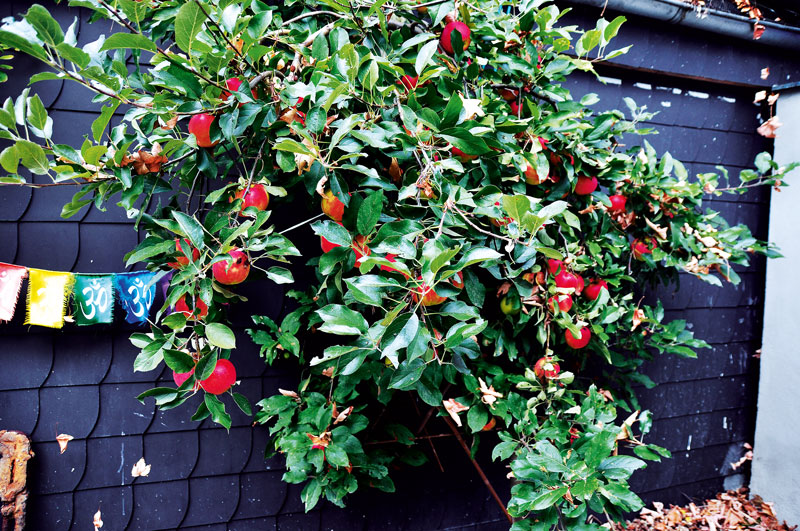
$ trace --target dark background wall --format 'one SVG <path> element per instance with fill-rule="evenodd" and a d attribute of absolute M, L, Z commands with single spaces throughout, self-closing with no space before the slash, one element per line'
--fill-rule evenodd
<path fill-rule="evenodd" d="M 135 350 L 126 339 L 133 329 L 118 322 L 114 326 L 81 328 L 68 325 L 61 331 L 22 327 L 23 301 L 14 322 L 0 328 L 0 428 L 29 432 L 36 454 L 30 469 L 29 529 L 36 530 L 90 529 L 92 515 L 99 508 L 108 529 L 314 530 L 397 529 L 506 529 L 507 524 L 459 447 L 449 439 L 435 442 L 446 473 L 434 466 L 396 471 L 397 494 L 358 493 L 345 511 L 326 505 L 308 514 L 303 513 L 298 488 L 281 483 L 281 459 L 263 460 L 268 433 L 237 412 L 230 433 L 206 422 L 199 425 L 188 420 L 196 404 L 161 413 L 133 398 L 157 381 L 170 382 L 169 373 L 132 373 Z M 695 361 L 664 358 L 652 363 L 647 371 L 660 386 L 643 394 L 643 405 L 652 409 L 657 419 L 650 441 L 667 446 L 676 456 L 635 475 L 634 484 L 647 500 L 682 502 L 687 496 L 705 496 L 745 480 L 727 465 L 741 455 L 741 443 L 752 440 L 758 361 L 752 356 L 760 346 L 764 261 L 741 270 L 742 286 L 717 289 L 685 277 L 679 290 L 662 292 L 670 317 L 689 319 L 698 335 L 715 345 Z M 690 173 L 709 171 L 723 161 L 735 173 L 771 144 L 755 134 L 758 110 L 751 102 L 761 67 L 770 66 L 775 80 L 797 79 L 798 63 L 751 43 L 690 33 L 671 26 L 633 19 L 623 28 L 619 45 L 635 43 L 631 53 L 601 71 L 610 80 L 604 86 L 589 76 L 573 75 L 568 84 L 574 94 L 597 92 L 602 98 L 597 108 L 623 107 L 622 97 L 628 96 L 660 113 L 654 121 L 661 133 L 648 139 L 660 151 L 666 150 L 689 164 Z M 104 213 L 86 209 L 66 222 L 59 217 L 61 207 L 74 192 L 69 186 L 40 189 L 1 187 L 0 192 L 0 261 L 47 269 L 82 272 L 124 271 L 122 256 L 140 238 L 118 207 Z M 47 81 L 34 86 L 55 119 L 55 141 L 78 145 L 96 115 L 90 95 L 73 85 Z M 266 368 L 248 339 L 240 336 L 235 360 L 242 383 L 240 391 L 254 401 L 282 388 L 296 388 L 296 379 L 288 367 Z M 738 198 L 712 202 L 732 221 L 748 223 L 759 237 L 765 237 L 768 193 L 754 192 Z M 237 310 L 236 321 L 244 328 L 250 312 L 278 316 L 283 306 L 282 289 L 267 283 L 247 286 L 251 299 L 259 302 Z M 88 42 L 112 30 L 108 23 L 86 24 L 83 11 L 62 6 L 52 8 L 63 26 L 80 17 L 79 41 Z M 16 96 L 38 66 L 21 58 L 15 61 L 10 82 L 0 86 L 1 97 Z M 504 468 L 487 462 L 490 444 L 485 444 L 479 458 L 504 499 L 509 495 Z M 142 455 L 153 468 L 148 478 L 131 479 L 130 469 Z M 0 4 L 0 18 L 26 10 L 27 2 Z M 569 21 L 591 26 L 598 13 L 578 10 Z M 61 456 L 55 438 L 61 432 L 76 437 Z M 307 235 L 293 235 L 311 252 L 316 243 Z M 304 213 L 278 209 L 287 224 Z M 445 432 L 444 424 L 434 420 L 430 431 Z"/>

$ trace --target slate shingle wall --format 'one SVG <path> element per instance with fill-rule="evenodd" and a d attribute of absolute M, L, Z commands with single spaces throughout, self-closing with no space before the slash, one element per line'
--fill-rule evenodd
<path fill-rule="evenodd" d="M 159 529 L 253 530 L 506 529 L 507 525 L 458 446 L 452 440 L 435 443 L 447 475 L 433 465 L 394 474 L 399 491 L 394 495 L 365 492 L 352 499 L 347 511 L 326 506 L 304 515 L 299 499 L 299 487 L 282 484 L 280 459 L 263 460 L 267 430 L 250 427 L 251 420 L 236 412 L 230 434 L 206 422 L 199 425 L 187 420 L 196 404 L 159 414 L 149 400 L 144 406 L 133 397 L 158 381 L 170 382 L 169 373 L 132 373 L 135 351 L 127 339 L 132 329 L 124 325 L 55 331 L 21 327 L 22 302 L 15 322 L 0 328 L 0 429 L 19 429 L 32 435 L 36 457 L 30 464 L 30 530 L 90 529 L 92 515 L 100 507 L 108 529 L 154 530 Z M 760 344 L 764 260 L 741 271 L 743 282 L 739 287 L 711 288 L 686 275 L 679 291 L 661 290 L 670 318 L 688 318 L 698 335 L 714 345 L 697 360 L 661 358 L 649 365 L 648 373 L 660 386 L 642 393 L 644 405 L 652 409 L 657 419 L 650 440 L 672 449 L 675 457 L 637 474 L 633 483 L 646 498 L 674 502 L 719 491 L 744 442 L 752 438 L 758 362 L 752 356 Z M 710 171 L 722 160 L 734 171 L 746 167 L 756 153 L 771 145 L 753 132 L 758 123 L 751 90 L 610 68 L 603 74 L 620 80 L 620 84 L 601 85 L 589 76 L 575 75 L 568 83 L 573 93 L 597 92 L 601 98 L 598 108 L 621 107 L 624 95 L 661 112 L 653 121 L 662 134 L 646 138 L 661 151 L 667 149 L 689 165 L 690 173 Z M 138 237 L 121 210 L 113 207 L 104 213 L 87 208 L 66 222 L 59 217 L 60 208 L 73 193 L 68 187 L 37 190 L 0 188 L 0 260 L 34 267 L 87 272 L 122 271 L 124 252 L 134 246 Z M 695 36 L 679 29 L 634 20 L 625 27 L 619 40 L 637 44 L 620 64 L 757 84 L 759 70 L 768 59 L 774 75 L 795 76 L 798 65 L 741 43 L 714 44 L 715 36 Z M 57 81 L 34 86 L 54 116 L 56 141 L 77 144 L 96 114 L 85 89 Z M 295 376 L 284 368 L 266 369 L 248 339 L 241 337 L 235 360 L 242 382 L 241 391 L 253 401 L 277 391 L 277 387 L 295 388 Z M 765 237 L 768 194 L 757 192 L 713 202 L 731 221 L 748 223 L 758 236 Z M 251 302 L 236 310 L 235 321 L 245 327 L 250 312 L 277 316 L 283 307 L 283 289 L 266 283 L 247 286 Z M 1 95 L 17 95 L 36 66 L 18 60 L 10 82 L 0 86 Z M 504 469 L 487 461 L 484 448 L 484 467 L 504 499 L 509 495 Z M 105 24 L 89 25 L 82 19 L 79 36 L 84 43 L 109 30 Z M 129 469 L 143 455 L 152 467 L 150 477 L 132 480 Z M 64 25 L 83 13 L 62 5 L 54 8 Z M 76 437 L 62 456 L 54 439 L 59 432 Z M 27 3 L 0 4 L 0 17 L 26 10 Z M 311 251 L 317 244 L 309 237 L 298 244 Z M 707 99 L 687 95 L 689 90 L 709 94 Z M 298 208 L 282 215 L 302 219 Z M 586 20 L 587 12 L 578 11 L 575 20 Z M 446 430 L 434 420 L 430 430 Z"/>

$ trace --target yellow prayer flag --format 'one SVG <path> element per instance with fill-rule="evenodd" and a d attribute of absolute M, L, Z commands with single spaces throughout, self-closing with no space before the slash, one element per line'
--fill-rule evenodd
<path fill-rule="evenodd" d="M 74 282 L 74 277 L 72 273 L 64 272 L 55 272 L 29 268 L 29 281 L 27 301 L 28 306 L 24 325 L 28 324 L 54 328 L 62 328 L 69 293 Z"/>

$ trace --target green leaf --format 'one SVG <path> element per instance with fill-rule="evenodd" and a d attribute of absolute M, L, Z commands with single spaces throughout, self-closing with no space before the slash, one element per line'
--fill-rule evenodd
<path fill-rule="evenodd" d="M 210 413 L 213 421 L 229 430 L 232 424 L 230 415 L 225 412 L 225 405 L 221 402 L 217 396 L 205 392 L 204 402 Z"/>
<path fill-rule="evenodd" d="M 115 111 L 120 104 L 119 100 L 113 100 L 102 107 L 100 114 L 93 122 L 91 128 L 93 136 L 96 142 L 101 142 L 103 133 L 108 125 Z"/>
<path fill-rule="evenodd" d="M 407 360 L 401 363 L 398 368 L 394 373 L 388 387 L 392 389 L 396 389 L 405 390 L 416 384 L 421 377 L 426 367 L 422 358 L 417 358 L 410 361 Z"/>
<path fill-rule="evenodd" d="M 326 110 L 321 107 L 313 107 L 308 113 L 306 117 L 306 128 L 313 133 L 321 133 L 326 125 L 327 117 Z"/>
<path fill-rule="evenodd" d="M 232 349 L 236 348 L 236 340 L 233 332 L 227 325 L 220 323 L 210 323 L 206 326 L 205 330 L 209 343 L 220 348 L 227 349 Z"/>
<path fill-rule="evenodd" d="M 585 461 L 588 467 L 593 468 L 599 466 L 602 461 L 608 457 L 615 447 L 616 433 L 607 429 L 604 429 L 592 437 L 590 441 L 583 446 L 581 450 L 584 454 Z"/>
<path fill-rule="evenodd" d="M 618 483 L 612 483 L 599 488 L 599 492 L 605 497 L 614 505 L 621 508 L 625 511 L 639 511 L 644 505 L 641 499 L 626 486 Z"/>
<path fill-rule="evenodd" d="M 248 399 L 243 395 L 239 393 L 234 392 L 233 395 L 234 400 L 237 405 L 244 414 L 251 416 L 252 414 L 252 409 Z"/>
<path fill-rule="evenodd" d="M 436 52 L 439 43 L 437 39 L 434 39 L 422 46 L 415 60 L 415 71 L 419 76 L 425 68 L 430 62 Z"/>
<path fill-rule="evenodd" d="M 645 467 L 647 465 L 641 460 L 632 456 L 618 455 L 604 459 L 600 464 L 597 469 L 603 472 L 606 477 L 613 479 L 626 479 L 630 477 L 635 470 Z"/>
<path fill-rule="evenodd" d="M 486 408 L 480 405 L 474 405 L 469 410 L 467 414 L 467 422 L 473 434 L 474 433 L 480 432 L 486 425 L 489 421 L 489 414 L 486 409 Z"/>
<path fill-rule="evenodd" d="M 31 24 L 35 29 L 38 37 L 44 42 L 54 47 L 64 41 L 64 34 L 59 24 L 50 14 L 47 9 L 38 4 L 34 4 L 29 9 L 25 15 L 25 20 Z"/>
<path fill-rule="evenodd" d="M 441 132 L 440 136 L 451 144 L 465 153 L 471 155 L 480 155 L 489 152 L 490 149 L 484 140 L 466 129 L 462 128 L 451 128 Z"/>
<path fill-rule="evenodd" d="M 528 508 L 533 511 L 541 511 L 549 508 L 559 502 L 568 491 L 568 487 L 562 487 L 555 489 L 546 491 L 536 497 Z"/>
<path fill-rule="evenodd" d="M 318 221 L 312 224 L 311 226 L 314 233 L 324 238 L 332 243 L 339 245 L 348 246 L 352 244 L 352 240 L 348 231 L 342 226 L 332 221 L 325 220 L 327 221 Z"/>
<path fill-rule="evenodd" d="M 362 202 L 359 208 L 357 218 L 357 228 L 360 235 L 368 235 L 372 232 L 380 217 L 382 210 L 384 196 L 382 189 L 369 194 L 366 199 Z"/>
<path fill-rule="evenodd" d="M 34 127 L 40 130 L 44 130 L 47 124 L 47 118 L 48 120 L 47 112 L 38 94 L 28 99 L 27 118 L 28 122 Z"/>
<path fill-rule="evenodd" d="M 43 47 L 36 43 L 28 41 L 26 38 L 11 32 L 4 30 L 0 30 L 0 44 L 6 47 L 16 49 L 43 61 L 47 61 L 47 54 Z"/>
<path fill-rule="evenodd" d="M 365 318 L 358 312 L 350 309 L 345 306 L 336 304 L 330 304 L 315 312 L 323 321 L 320 331 L 338 335 L 360 335 L 365 333 L 368 328 L 368 324 Z"/>
<path fill-rule="evenodd" d="M 138 262 L 139 262 L 160 254 L 173 252 L 177 249 L 174 241 L 170 240 L 160 241 L 155 244 L 152 238 L 150 239 L 145 239 L 137 248 L 126 255 L 126 267 Z"/>
<path fill-rule="evenodd" d="M 394 320 L 387 328 L 382 339 L 383 348 L 381 353 L 381 357 L 390 359 L 396 367 L 398 360 L 397 354 L 400 350 L 406 348 L 412 342 L 419 332 L 419 319 L 416 314 L 405 314 Z"/>
<path fill-rule="evenodd" d="M 202 225 L 193 217 L 177 210 L 173 210 L 172 215 L 178 223 L 184 235 L 188 237 L 194 246 L 199 249 L 203 249 L 205 247 L 204 240 L 204 233 Z"/>
<path fill-rule="evenodd" d="M 10 145 L 0 152 L 0 166 L 10 174 L 15 174 L 17 171 L 20 159 L 15 145 Z"/>
<path fill-rule="evenodd" d="M 177 373 L 186 373 L 192 370 L 195 365 L 194 361 L 190 355 L 182 351 L 170 349 L 164 349 L 163 354 L 164 360 L 168 367 Z"/>
<path fill-rule="evenodd" d="M 32 142 L 25 140 L 18 140 L 15 145 L 17 153 L 19 156 L 23 165 L 33 173 L 39 175 L 47 175 L 49 172 L 49 163 L 44 151 L 41 146 Z"/>
<path fill-rule="evenodd" d="M 313 151 L 312 151 L 307 147 L 303 144 L 292 139 L 284 138 L 278 142 L 274 145 L 274 149 L 281 151 L 287 151 L 289 152 L 307 155 L 314 155 Z"/>
<path fill-rule="evenodd" d="M 350 465 L 350 462 L 347 454 L 345 450 L 336 444 L 331 444 L 326 448 L 326 452 L 325 454 L 327 462 L 332 466 L 337 467 L 346 467 Z"/>
<path fill-rule="evenodd" d="M 89 54 L 78 48 L 65 42 L 62 42 L 56 46 L 56 50 L 60 56 L 75 64 L 77 66 L 82 69 L 87 67 L 91 60 Z"/>
<path fill-rule="evenodd" d="M 186 1 L 180 8 L 175 18 L 175 41 L 179 48 L 190 55 L 195 45 L 195 38 L 200 31 L 205 21 L 205 17 L 199 5 L 191 1 Z"/>
<path fill-rule="evenodd" d="M 518 446 L 518 443 L 514 441 L 505 441 L 496 445 L 492 452 L 492 460 L 494 461 L 498 459 L 507 460 L 514 452 Z"/>
<path fill-rule="evenodd" d="M 157 46 L 152 40 L 141 34 L 127 33 L 114 33 L 106 39 L 100 49 L 102 51 L 117 49 L 139 49 L 149 51 L 155 53 L 157 50 Z"/>
<path fill-rule="evenodd" d="M 277 284 L 293 283 L 294 279 L 290 270 L 281 267 L 274 266 L 265 271 L 265 273 L 268 278 Z"/>

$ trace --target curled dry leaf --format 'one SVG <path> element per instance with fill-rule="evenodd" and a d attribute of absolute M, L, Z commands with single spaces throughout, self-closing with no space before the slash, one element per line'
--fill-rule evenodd
<path fill-rule="evenodd" d="M 509 292 L 511 285 L 511 283 L 507 281 L 504 281 L 497 290 L 497 297 L 499 298 L 505 295 Z"/>
<path fill-rule="evenodd" d="M 98 509 L 96 513 L 94 514 L 93 519 L 93 524 L 96 530 L 101 528 L 103 527 L 103 523 L 101 515 L 101 511 Z"/>
<path fill-rule="evenodd" d="M 319 180 L 316 185 L 315 190 L 320 196 L 324 197 L 325 193 L 325 186 L 329 178 L 325 175 L 323 175 Z"/>
<path fill-rule="evenodd" d="M 396 158 L 392 157 L 392 161 L 388 171 L 394 183 L 399 184 L 402 182 L 402 177 L 403 171 L 400 167 L 398 162 Z"/>
<path fill-rule="evenodd" d="M 766 99 L 767 95 L 766 90 L 763 90 L 756 93 L 754 99 L 753 103 L 756 104 Z"/>
<path fill-rule="evenodd" d="M 668 229 L 667 227 L 663 227 L 652 222 L 649 219 L 645 218 L 646 224 L 657 234 L 660 239 L 665 240 L 667 239 L 667 233 Z"/>
<path fill-rule="evenodd" d="M 334 425 L 344 422 L 347 418 L 352 412 L 354 408 L 353 406 L 350 406 L 337 415 L 336 416 L 336 411 L 335 407 L 333 416 L 335 420 L 334 421 Z"/>
<path fill-rule="evenodd" d="M 780 95 L 779 93 L 772 93 L 774 94 L 770 94 L 770 95 L 767 99 L 768 104 L 771 106 L 775 104 Z"/>
<path fill-rule="evenodd" d="M 448 413 L 455 423 L 460 427 L 462 426 L 462 422 L 458 415 L 461 412 L 466 411 L 470 408 L 461 404 L 454 399 L 450 399 L 446 400 L 443 400 L 443 404 Z"/>
<path fill-rule="evenodd" d="M 73 440 L 73 436 L 66 434 L 61 434 L 56 437 L 60 450 L 61 455 L 66 451 L 69 441 Z"/>
<path fill-rule="evenodd" d="M 485 114 L 481 106 L 481 99 L 468 99 L 464 98 L 462 93 L 459 92 L 459 96 L 461 97 L 463 104 L 463 120 L 471 120 L 476 117 L 483 117 Z"/>
<path fill-rule="evenodd" d="M 783 124 L 777 116 L 773 116 L 757 128 L 757 132 L 761 135 L 767 138 L 776 138 L 776 130 L 782 126 Z"/>
<path fill-rule="evenodd" d="M 293 399 L 297 402 L 299 403 L 300 402 L 300 398 L 297 392 L 288 390 L 281 389 L 279 388 L 278 390 L 281 395 L 289 397 Z"/>
<path fill-rule="evenodd" d="M 162 149 L 160 144 L 156 143 L 150 152 L 141 150 L 130 155 L 125 155 L 120 164 L 121 168 L 132 164 L 137 175 L 143 175 L 149 173 L 157 173 L 161 171 L 162 165 L 168 162 L 167 157 L 160 155 Z"/>
<path fill-rule="evenodd" d="M 332 366 L 323 370 L 322 373 L 325 376 L 329 378 L 333 378 L 335 368 Z"/>
<path fill-rule="evenodd" d="M 769 67 L 766 67 L 761 70 L 761 74 L 760 75 L 762 80 L 766 80 L 769 77 L 770 71 Z"/>
<path fill-rule="evenodd" d="M 753 35 L 753 39 L 756 40 L 760 39 L 764 32 L 766 28 L 763 24 L 757 23 L 754 26 Z"/>
<path fill-rule="evenodd" d="M 143 457 L 135 463 L 132 469 L 131 474 L 133 478 L 140 477 L 147 477 L 149 474 L 151 469 L 151 465 L 146 464 Z"/>
<path fill-rule="evenodd" d="M 487 387 L 485 382 L 480 378 L 478 378 L 479 383 L 480 387 L 480 392 L 483 394 L 481 399 L 483 403 L 493 408 L 493 405 L 496 400 L 503 397 L 503 395 L 495 390 L 493 386 L 489 386 Z"/>
<path fill-rule="evenodd" d="M 318 436 L 308 433 L 306 434 L 310 439 L 312 443 L 312 449 L 325 449 L 330 444 L 331 440 L 331 431 L 325 431 Z"/>
<path fill-rule="evenodd" d="M 635 331 L 637 327 L 639 327 L 646 316 L 644 312 L 641 308 L 636 308 L 633 313 L 632 318 L 632 326 L 631 331 Z"/>

